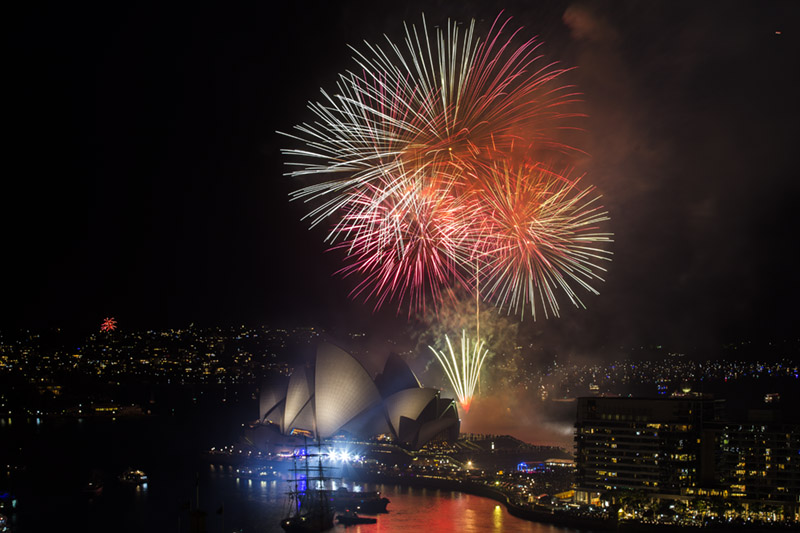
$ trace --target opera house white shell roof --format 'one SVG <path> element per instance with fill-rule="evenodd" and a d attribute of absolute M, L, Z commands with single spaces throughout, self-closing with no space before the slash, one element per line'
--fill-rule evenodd
<path fill-rule="evenodd" d="M 422 388 L 413 373 L 399 356 L 393 354 L 389 356 L 382 373 L 373 378 L 356 358 L 331 343 L 322 343 L 318 348 L 313 364 L 296 368 L 287 383 L 265 388 L 260 393 L 260 424 L 276 426 L 283 435 L 307 434 L 324 439 L 345 433 L 358 438 L 368 438 L 378 434 L 390 434 L 397 443 L 410 448 L 418 448 L 436 437 L 457 438 L 460 423 L 454 401 L 440 398 L 438 389 Z"/>

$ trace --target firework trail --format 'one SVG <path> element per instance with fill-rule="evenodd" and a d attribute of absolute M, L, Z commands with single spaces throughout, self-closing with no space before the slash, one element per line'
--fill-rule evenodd
<path fill-rule="evenodd" d="M 450 383 L 464 410 L 468 412 L 479 377 L 481 367 L 488 354 L 488 350 L 484 349 L 484 343 L 479 341 L 471 344 L 466 335 L 466 331 L 462 330 L 460 350 L 455 351 L 449 337 L 445 336 L 448 351 L 438 351 L 430 345 L 429 347 L 441 364 Z"/>
<path fill-rule="evenodd" d="M 476 36 L 474 21 L 463 31 L 455 21 L 430 32 L 423 16 L 422 27 L 405 26 L 405 43 L 366 44 L 363 52 L 353 48 L 357 69 L 339 76 L 336 93 L 322 92 L 323 100 L 308 105 L 316 121 L 298 125 L 290 136 L 304 146 L 281 151 L 290 158 L 290 176 L 326 176 L 326 180 L 298 189 L 291 198 L 313 203 L 307 217 L 312 227 L 326 220 L 332 223 L 325 242 L 347 254 L 341 275 L 361 278 L 351 295 L 374 301 L 376 310 L 390 301 L 424 313 L 428 296 L 435 306 L 446 288 L 460 285 L 475 294 L 477 306 L 483 296 L 507 311 L 536 314 L 537 301 L 547 314 L 558 315 L 557 291 L 561 289 L 572 304 L 583 305 L 571 286 L 576 285 L 595 293 L 589 282 L 598 278 L 593 262 L 606 256 L 592 244 L 611 240 L 593 228 L 607 217 L 600 207 L 594 212 L 589 198 L 570 181 L 551 172 L 527 172 L 541 161 L 561 161 L 579 151 L 559 140 L 563 129 L 573 129 L 570 120 L 581 115 L 571 109 L 578 96 L 572 88 L 559 82 L 566 69 L 544 59 L 537 39 L 520 42 L 520 29 L 509 30 L 510 19 L 497 18 L 483 41 Z"/>

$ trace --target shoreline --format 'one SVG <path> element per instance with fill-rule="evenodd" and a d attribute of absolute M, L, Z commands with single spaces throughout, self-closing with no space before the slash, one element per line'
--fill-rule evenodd
<path fill-rule="evenodd" d="M 797 530 L 790 527 L 764 527 L 760 525 L 717 524 L 707 526 L 690 526 L 663 524 L 652 524 L 637 522 L 619 522 L 611 519 L 605 520 L 576 516 L 566 516 L 546 511 L 525 508 L 511 502 L 503 492 L 484 485 L 464 480 L 455 480 L 427 477 L 417 477 L 360 472 L 354 479 L 363 482 L 386 484 L 423 488 L 441 489 L 455 491 L 487 498 L 504 504 L 510 515 L 524 520 L 587 531 L 616 531 L 626 533 L 646 532 L 659 533 L 679 533 L 689 531 L 740 531 L 752 533 L 767 533 Z"/>
<path fill-rule="evenodd" d="M 389 475 L 377 473 L 359 473 L 354 479 L 363 482 L 390 484 L 413 487 L 441 489 L 455 491 L 487 498 L 503 504 L 512 516 L 530 521 L 584 530 L 599 531 L 616 531 L 618 527 L 616 522 L 571 516 L 560 516 L 552 512 L 535 510 L 522 507 L 511 502 L 503 492 L 484 485 L 462 480 L 451 480 L 439 478 L 429 478 Z"/>

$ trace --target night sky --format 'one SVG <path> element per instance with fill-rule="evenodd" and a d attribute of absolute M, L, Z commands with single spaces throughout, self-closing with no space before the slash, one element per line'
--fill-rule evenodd
<path fill-rule="evenodd" d="M 371 305 L 347 299 L 355 281 L 332 276 L 340 258 L 324 250 L 322 229 L 307 230 L 304 205 L 288 202 L 287 194 L 299 185 L 288 177 L 279 149 L 292 143 L 275 133 L 312 119 L 305 102 L 318 99 L 320 86 L 333 91 L 337 73 L 354 66 L 347 45 L 403 37 L 403 21 L 419 23 L 422 11 L 430 23 L 477 18 L 484 31 L 502 8 L 528 36 L 540 35 L 549 57 L 579 67 L 568 75 L 584 94 L 583 146 L 591 156 L 580 164 L 588 182 L 597 185 L 610 212 L 615 254 L 599 296 L 586 297 L 587 310 L 564 309 L 563 318 L 524 322 L 537 335 L 580 347 L 657 342 L 709 346 L 749 337 L 780 338 L 797 336 L 798 176 L 797 153 L 800 2 L 391 2 L 352 2 L 261 2 L 245 7 L 171 7 L 113 2 L 95 5 L 17 3 L 5 15 L 3 178 L 0 187 L 3 275 L 0 329 L 60 327 L 92 331 L 104 316 L 115 316 L 123 329 L 273 323 L 402 330 L 408 322 L 391 307 L 373 315 Z"/>

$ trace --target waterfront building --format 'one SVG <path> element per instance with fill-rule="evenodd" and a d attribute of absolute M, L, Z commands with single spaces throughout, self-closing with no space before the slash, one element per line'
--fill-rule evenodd
<path fill-rule="evenodd" d="M 729 418 L 722 413 L 723 402 L 704 395 L 685 393 L 666 398 L 579 398 L 575 433 L 576 451 L 575 500 L 580 503 L 617 502 L 626 495 L 651 500 L 713 501 L 717 513 L 735 509 L 760 516 L 773 516 L 772 520 L 789 519 L 797 520 L 800 514 L 800 426 L 797 422 L 797 414 L 777 408 L 753 410 Z"/>
<path fill-rule="evenodd" d="M 782 507 L 786 515 L 795 516 L 800 505 L 800 424 L 786 421 L 781 411 L 774 410 L 749 410 L 744 421 L 727 424 L 721 436 L 722 462 L 722 479 L 729 492 L 731 499 L 749 507 L 755 505 L 769 505 Z"/>
<path fill-rule="evenodd" d="M 663 398 L 584 397 L 578 399 L 576 429 L 576 502 L 587 503 L 598 500 L 602 494 L 624 491 L 633 491 L 653 497 L 679 497 L 687 488 L 714 485 L 717 477 L 718 449 L 722 401 L 705 396 L 685 393 L 678 396 Z"/>

